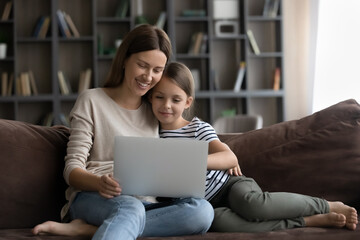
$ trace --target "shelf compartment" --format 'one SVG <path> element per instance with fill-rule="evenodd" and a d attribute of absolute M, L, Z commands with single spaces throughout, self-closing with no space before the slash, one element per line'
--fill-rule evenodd
<path fill-rule="evenodd" d="M 52 102 L 51 101 L 47 102 L 40 101 L 38 102 L 22 102 L 18 103 L 18 109 L 17 118 L 16 120 L 42 125 L 44 120 L 48 114 L 53 112 Z"/>
<path fill-rule="evenodd" d="M 17 43 L 16 60 L 16 66 L 17 72 L 16 77 L 19 77 L 22 72 L 32 71 L 34 75 L 35 80 L 39 94 L 52 94 L 52 73 L 51 56 L 52 58 L 51 43 L 49 42 L 31 42 L 27 43 Z M 14 85 L 16 87 L 16 81 Z"/>
<path fill-rule="evenodd" d="M 175 37 L 176 53 L 184 54 L 188 54 L 192 41 L 193 42 L 192 38 L 193 34 L 198 33 L 196 32 L 201 32 L 206 36 L 208 36 L 208 26 L 206 22 L 179 22 L 175 24 L 176 32 L 177 33 Z M 208 38 L 205 43 L 206 45 L 206 52 L 208 52 L 208 47 L 209 45 Z M 189 54 L 191 56 L 196 56 L 201 55 L 201 53 L 196 55 L 194 54 Z"/>
<path fill-rule="evenodd" d="M 36 25 L 38 20 L 42 16 L 51 16 L 51 1 L 47 0 L 34 0 L 30 1 L 26 0 L 18 0 L 14 5 L 15 9 L 16 35 L 18 37 L 28 37 L 32 36 Z"/>
<path fill-rule="evenodd" d="M 116 13 L 119 6 L 119 4 L 123 1 L 115 0 L 107 0 L 105 5 L 103 1 L 98 0 L 97 2 L 96 0 L 96 15 L 98 19 L 101 18 L 109 18 L 118 19 L 120 18 L 116 17 Z M 126 19 L 129 15 L 130 11 L 130 4 L 131 0 L 127 0 L 129 5 L 126 15 Z"/>
<path fill-rule="evenodd" d="M 246 0 L 246 1 L 248 8 L 248 15 L 251 16 L 263 16 L 265 4 L 266 0 Z M 281 15 L 281 1 L 279 0 L 279 8 L 276 15 Z"/>
<path fill-rule="evenodd" d="M 212 41 L 211 58 L 211 67 L 214 71 L 214 82 L 216 90 L 230 90 L 234 89 L 235 84 L 239 67 L 240 61 L 242 61 L 241 57 L 243 54 L 241 50 L 242 49 L 241 44 L 241 40 L 226 40 L 222 41 L 218 40 L 213 42 Z"/>
<path fill-rule="evenodd" d="M 280 67 L 281 65 L 281 59 L 273 58 L 249 58 L 247 68 L 247 89 L 252 90 L 273 89 L 273 84 L 275 71 L 276 67 Z M 281 74 L 282 69 L 280 68 L 280 89 L 282 89 L 282 78 L 281 80 L 282 72 Z"/>
<path fill-rule="evenodd" d="M 4 22 L 0 20 L 0 42 L 3 42 L 7 44 L 6 55 L 6 59 L 9 59 L 14 57 L 13 33 L 13 24 L 8 24 L 8 22 Z M 0 60 L 4 60 L 2 59 L 0 59 Z"/>
<path fill-rule="evenodd" d="M 190 113 L 189 113 L 191 117 L 196 116 L 205 121 L 210 122 L 211 122 L 211 112 L 210 99 L 206 98 L 198 98 L 196 97 L 191 109 L 190 108 Z"/>
<path fill-rule="evenodd" d="M 93 74 L 94 76 L 93 57 L 93 47 L 92 42 L 80 42 L 67 41 L 63 42 L 60 42 L 59 46 L 58 71 L 62 71 L 70 85 L 73 93 L 77 93 L 79 84 L 80 74 L 83 70 L 84 71 L 89 68 L 92 70 L 90 87 L 94 87 L 94 81 Z M 71 61 L 68 60 L 71 59 Z"/>
<path fill-rule="evenodd" d="M 177 17 L 187 18 L 183 16 L 183 11 L 186 10 L 194 10 L 199 11 L 199 10 L 203 11 L 204 9 L 205 16 L 208 16 L 208 1 L 206 0 L 196 0 L 198 1 L 190 0 L 185 0 L 177 1 L 179 0 L 174 0 L 174 15 Z M 197 17 L 191 16 L 187 16 L 190 18 L 200 18 L 203 16 L 195 16 Z"/>
<path fill-rule="evenodd" d="M 284 114 L 282 108 L 283 110 L 283 101 L 284 101 L 282 97 L 250 97 L 252 98 L 248 98 L 248 105 L 247 107 L 249 116 L 250 115 L 261 115 L 263 118 L 263 125 L 264 127 L 272 125 L 277 123 L 283 121 Z"/>
<path fill-rule="evenodd" d="M 128 23 L 116 22 L 112 22 L 108 23 L 98 23 L 97 26 L 97 54 L 100 56 L 114 56 L 116 52 L 116 40 L 120 40 L 121 39 L 130 31 L 130 28 Z"/>
<path fill-rule="evenodd" d="M 244 114 L 246 111 L 245 99 L 243 98 L 236 97 L 230 98 L 224 98 L 220 97 L 214 99 L 214 106 L 213 106 L 215 110 L 213 113 L 213 120 L 215 121 L 216 119 L 225 115 L 242 114 Z"/>
<path fill-rule="evenodd" d="M 256 42 L 259 47 L 261 53 L 274 52 L 281 52 L 282 46 L 282 41 L 280 31 L 281 26 L 280 22 L 249 22 L 247 26 L 247 29 L 252 31 Z M 251 48 L 249 51 L 252 52 Z"/>
<path fill-rule="evenodd" d="M 136 6 L 136 3 L 134 3 L 133 13 L 136 19 L 142 11 L 142 17 L 144 17 L 149 24 L 156 24 L 157 21 L 161 12 L 166 11 L 167 11 L 167 1 L 165 0 L 140 0 L 142 3 L 142 9 L 137 9 L 141 7 Z M 167 21 L 165 23 L 165 28 L 163 29 L 166 29 L 166 25 Z M 135 23 L 137 23 L 137 18 L 136 20 L 135 18 Z M 166 16 L 166 19 L 168 19 L 168 16 Z"/>
<path fill-rule="evenodd" d="M 177 58 L 177 61 L 184 63 L 190 70 L 192 70 L 195 84 L 195 90 L 198 91 L 205 90 L 209 90 L 209 83 L 208 79 L 209 79 L 207 68 L 208 69 L 209 62 L 208 58 L 202 59 L 194 59 L 184 58 L 186 59 Z M 197 72 L 199 78 L 197 78 L 196 74 L 195 72 Z M 198 71 L 194 71 L 193 70 L 197 70 Z"/>
<path fill-rule="evenodd" d="M 92 36 L 94 31 L 92 13 L 93 9 L 92 2 L 94 1 L 82 0 L 75 0 L 77 1 L 69 0 L 58 0 L 58 9 L 66 12 L 71 18 L 79 32 L 80 36 Z M 78 10 L 81 9 L 81 11 Z"/>
<path fill-rule="evenodd" d="M 0 102 L 0 118 L 3 119 L 7 119 L 11 120 L 15 119 L 14 107 L 14 103 L 8 102 L 10 103 L 4 102 Z"/>

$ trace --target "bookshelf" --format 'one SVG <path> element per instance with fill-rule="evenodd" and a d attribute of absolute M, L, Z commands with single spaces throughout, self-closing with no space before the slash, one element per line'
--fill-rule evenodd
<path fill-rule="evenodd" d="M 236 8 L 231 8 L 230 18 L 223 17 L 217 10 L 220 0 L 129 0 L 125 11 L 120 10 L 124 0 L 109 0 L 105 2 L 98 0 L 32 0 L 11 0 L 12 8 L 8 19 L 0 21 L 0 39 L 5 38 L 7 42 L 7 56 L 0 60 L 0 74 L 4 72 L 14 76 L 14 85 L 10 95 L 0 96 L 0 118 L 11 119 L 39 124 L 43 124 L 49 115 L 53 115 L 53 124 L 62 124 L 64 116 L 68 115 L 77 97 L 81 73 L 90 68 L 90 87 L 100 87 L 104 82 L 116 49 L 116 44 L 120 43 L 123 36 L 145 18 L 151 25 L 156 23 L 161 13 L 167 14 L 163 29 L 168 33 L 173 45 L 173 59 L 184 63 L 199 75 L 196 96 L 195 114 L 203 119 L 212 123 L 225 112 L 234 112 L 238 114 L 259 114 L 263 116 L 265 126 L 284 121 L 284 84 L 282 71 L 283 67 L 281 0 L 275 15 L 264 14 L 264 6 L 273 0 L 236 0 Z M 33 72 L 38 92 L 25 97 L 15 89 L 20 83 L 16 80 L 23 72 Z M 58 9 L 70 16 L 80 35 L 65 37 L 59 29 Z M 36 24 L 40 16 L 50 16 L 49 29 L 45 37 L 40 38 L 33 35 Z M 238 73 L 240 62 L 245 62 L 246 68 L 240 91 L 233 91 Z M 67 94 L 62 94 L 57 74 L 60 70 L 63 75 L 71 91 Z M 247 33 L 251 29 L 260 50 L 259 55 L 253 52 Z M 278 90 L 273 90 L 274 69 L 280 69 L 280 85 Z M 198 36 L 198 44 L 195 52 L 189 50 L 192 36 Z M 0 16 L 2 15 L 5 5 L 10 0 L 0 0 Z"/>

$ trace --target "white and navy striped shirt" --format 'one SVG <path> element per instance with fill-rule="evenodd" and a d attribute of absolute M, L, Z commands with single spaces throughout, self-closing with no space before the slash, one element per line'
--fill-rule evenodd
<path fill-rule="evenodd" d="M 160 138 L 193 138 L 197 140 L 205 141 L 209 143 L 210 142 L 219 139 L 214 129 L 210 124 L 200 120 L 196 117 L 194 117 L 191 122 L 187 125 L 179 129 L 173 130 L 160 130 Z M 222 187 L 228 180 L 230 176 L 227 172 L 223 170 L 208 170 L 207 173 L 206 180 L 205 199 L 210 200 L 219 192 Z"/>

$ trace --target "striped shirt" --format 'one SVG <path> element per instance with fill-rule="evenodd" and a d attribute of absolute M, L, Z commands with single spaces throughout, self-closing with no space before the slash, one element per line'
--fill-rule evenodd
<path fill-rule="evenodd" d="M 218 137 L 214 129 L 210 124 L 203 121 L 196 117 L 194 117 L 191 122 L 187 125 L 179 129 L 173 130 L 160 130 L 160 138 L 193 138 L 197 140 L 203 141 L 210 142 L 214 140 L 218 140 Z M 208 170 L 206 178 L 205 199 L 210 200 L 216 195 L 228 180 L 230 176 L 225 170 Z"/>

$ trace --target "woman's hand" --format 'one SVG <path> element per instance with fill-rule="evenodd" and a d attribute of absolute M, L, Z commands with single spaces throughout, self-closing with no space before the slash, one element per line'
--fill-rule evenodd
<path fill-rule="evenodd" d="M 228 172 L 230 175 L 237 176 L 242 176 L 242 174 L 239 164 L 237 164 L 237 166 L 228 170 Z"/>
<path fill-rule="evenodd" d="M 105 174 L 107 175 L 102 175 L 100 178 L 100 185 L 99 183 L 100 188 L 98 191 L 100 195 L 106 198 L 112 198 L 121 194 L 121 188 L 118 182 L 113 178 L 112 174 Z"/>

